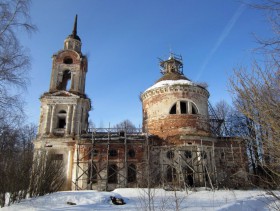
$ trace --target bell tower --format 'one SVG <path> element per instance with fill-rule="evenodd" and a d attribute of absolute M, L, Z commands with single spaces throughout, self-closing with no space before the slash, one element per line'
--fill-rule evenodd
<path fill-rule="evenodd" d="M 87 57 L 82 55 L 81 48 L 81 40 L 77 34 L 77 17 L 76 15 L 72 33 L 65 39 L 64 44 L 64 49 L 59 51 L 58 53 L 53 55 L 53 62 L 51 79 L 49 92 L 52 93 L 59 91 L 66 91 L 80 96 L 84 96 L 85 88 L 85 80 L 87 69 Z"/>
<path fill-rule="evenodd" d="M 88 122 L 88 113 L 91 107 L 90 101 L 85 94 L 85 82 L 87 70 L 87 57 L 82 54 L 81 49 L 81 40 L 77 34 L 77 17 L 76 15 L 72 33 L 64 40 L 64 48 L 53 55 L 52 70 L 49 91 L 43 94 L 41 98 L 41 110 L 39 130 L 38 135 L 41 136 L 54 136 L 64 137 L 80 135 L 82 132 L 87 130 Z"/>
<path fill-rule="evenodd" d="M 81 53 L 81 40 L 77 34 L 77 17 L 76 15 L 72 33 L 64 40 L 64 48 L 52 56 L 52 70 L 50 80 L 50 86 L 48 92 L 43 93 L 40 99 L 41 103 L 40 114 L 40 119 L 37 137 L 34 141 L 34 145 L 35 151 L 44 151 L 52 154 L 54 159 L 62 160 L 64 165 L 66 181 L 62 189 L 67 190 L 71 189 L 72 169 L 75 144 L 76 140 L 78 140 L 82 133 L 86 133 L 88 126 L 88 113 L 91 108 L 91 104 L 90 100 L 85 93 L 85 84 L 87 69 L 87 57 Z"/>

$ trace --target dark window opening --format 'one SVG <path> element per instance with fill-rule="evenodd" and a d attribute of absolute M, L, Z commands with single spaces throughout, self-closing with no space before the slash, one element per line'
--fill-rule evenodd
<path fill-rule="evenodd" d="M 118 179 L 117 181 L 117 176 L 118 170 L 116 165 L 114 164 L 113 164 L 109 166 L 108 171 L 108 182 L 109 184 L 116 183 L 117 183 Z"/>
<path fill-rule="evenodd" d="M 187 184 L 191 187 L 193 187 L 194 181 L 193 180 L 193 176 L 191 175 L 187 175 Z"/>
<path fill-rule="evenodd" d="M 176 169 L 171 167 L 172 166 L 168 166 L 167 169 L 166 176 L 167 182 L 172 182 L 176 181 L 177 178 Z"/>
<path fill-rule="evenodd" d="M 136 182 L 136 166 L 134 164 L 130 164 L 128 167 L 127 173 L 128 177 L 128 182 L 131 183 Z"/>
<path fill-rule="evenodd" d="M 187 186 L 192 187 L 193 187 L 194 183 L 193 176 L 193 171 L 190 167 L 186 167 L 185 169 L 184 167 L 185 173 L 185 181 L 187 185 Z"/>
<path fill-rule="evenodd" d="M 168 151 L 166 155 L 168 157 L 166 158 L 173 159 L 174 157 L 174 152 L 172 151 Z"/>
<path fill-rule="evenodd" d="M 51 160 L 63 160 L 63 154 L 51 154 Z"/>
<path fill-rule="evenodd" d="M 197 108 L 196 107 L 193 103 L 191 103 L 192 107 L 192 114 L 197 114 L 198 112 Z"/>
<path fill-rule="evenodd" d="M 113 149 L 109 150 L 109 156 L 114 157 L 116 157 L 118 155 L 117 150 Z"/>
<path fill-rule="evenodd" d="M 204 151 L 201 152 L 201 157 L 204 159 L 208 158 L 207 157 L 207 153 Z"/>
<path fill-rule="evenodd" d="M 192 158 L 192 152 L 188 150 L 189 151 L 185 151 L 184 154 L 186 158 Z"/>
<path fill-rule="evenodd" d="M 65 57 L 63 61 L 64 64 L 72 64 L 73 63 L 73 59 L 70 57 Z"/>
<path fill-rule="evenodd" d="M 124 131 L 120 131 L 119 134 L 122 138 L 123 137 L 125 136 L 125 132 Z"/>
<path fill-rule="evenodd" d="M 58 124 L 58 128 L 65 128 L 66 124 L 66 122 L 65 118 L 59 118 Z"/>
<path fill-rule="evenodd" d="M 71 78 L 71 71 L 69 70 L 67 70 L 63 72 L 62 80 L 59 85 L 58 88 L 60 90 L 69 90 L 70 86 L 69 80 L 70 82 Z"/>
<path fill-rule="evenodd" d="M 187 112 L 187 102 L 180 102 L 181 115 L 182 114 L 187 114 L 188 110 Z"/>
<path fill-rule="evenodd" d="M 221 152 L 221 159 L 225 159 L 225 153 L 223 152 Z"/>
<path fill-rule="evenodd" d="M 57 128 L 65 128 L 66 126 L 66 112 L 65 110 L 61 110 L 57 115 L 58 117 L 58 121 Z"/>
<path fill-rule="evenodd" d="M 128 153 L 128 154 L 130 158 L 134 158 L 135 156 L 135 151 L 132 149 L 130 149 Z"/>
<path fill-rule="evenodd" d="M 172 107 L 170 111 L 170 114 L 176 114 L 176 102 Z"/>
<path fill-rule="evenodd" d="M 178 103 L 180 102 L 180 113 L 183 114 L 198 114 L 198 110 L 194 103 L 186 101 L 180 101 Z M 171 108 L 169 112 L 169 114 L 176 114 L 177 112 L 177 103 L 175 103 Z M 191 106 L 190 112 L 189 110 L 189 106 Z"/>
<path fill-rule="evenodd" d="M 90 163 L 89 162 L 88 175 L 88 179 L 87 183 L 89 184 L 90 183 L 97 183 L 97 169 L 95 165 Z"/>
<path fill-rule="evenodd" d="M 209 177 L 206 167 L 204 167 L 204 177 L 206 182 L 210 181 L 209 180 Z"/>

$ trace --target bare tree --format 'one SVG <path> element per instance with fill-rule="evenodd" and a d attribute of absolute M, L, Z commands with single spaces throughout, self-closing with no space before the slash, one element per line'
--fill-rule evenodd
<path fill-rule="evenodd" d="M 27 196 L 29 185 L 29 179 L 32 167 L 33 150 L 33 146 L 31 142 L 35 136 L 36 127 L 32 125 L 24 126 L 20 128 L 14 128 L 8 125 L 4 125 L 3 122 L 0 127 L 0 179 L 0 206 L 5 206 L 5 201 L 9 204 L 19 201 Z M 9 192 L 9 195 L 5 194 Z"/>
<path fill-rule="evenodd" d="M 43 151 L 39 151 L 35 154 L 33 162 L 33 167 L 30 180 L 30 186 L 29 193 L 31 197 L 37 196 L 41 196 L 46 194 L 55 192 L 61 189 L 61 188 L 65 181 L 65 171 L 62 159 L 57 158 L 56 154 L 54 154 L 50 152 Z"/>
<path fill-rule="evenodd" d="M 137 130 L 135 125 L 129 120 L 127 120 L 129 119 L 125 120 L 113 126 L 113 128 L 116 128 L 117 130 L 124 131 L 131 133 L 136 132 L 136 130 Z"/>
<path fill-rule="evenodd" d="M 31 141 L 34 137 L 36 127 L 32 126 L 22 126 L 24 121 L 23 102 L 21 95 L 20 90 L 25 91 L 28 83 L 28 70 L 30 66 L 30 60 L 27 49 L 22 46 L 18 38 L 18 34 L 27 32 L 29 34 L 35 31 L 36 27 L 32 24 L 29 14 L 29 7 L 32 0 L 1 0 L 0 3 L 0 170 L 1 177 L 0 184 L 0 205 L 4 206 L 6 193 L 10 192 L 9 203 L 12 203 L 25 197 L 28 191 L 29 177 L 32 165 L 33 149 Z"/>
<path fill-rule="evenodd" d="M 264 0 L 249 4 L 254 8 L 264 12 L 271 26 L 273 33 L 272 37 L 261 38 L 257 37 L 260 46 L 257 50 L 263 54 L 265 62 L 257 61 L 253 62 L 249 70 L 243 67 L 240 67 L 234 70 L 234 76 L 230 80 L 231 91 L 233 94 L 235 105 L 241 114 L 239 119 L 240 129 L 240 133 L 247 142 L 247 150 L 249 157 L 249 161 L 250 167 L 255 178 L 253 181 L 254 184 L 269 188 L 277 188 L 280 184 L 280 171 L 279 167 L 280 157 L 280 145 L 279 141 L 280 135 L 280 124 L 279 120 L 280 114 L 280 99 L 279 95 L 280 87 L 280 74 L 279 70 L 280 64 L 280 16 L 280 0 Z"/>
<path fill-rule="evenodd" d="M 254 171 L 258 170 L 258 181 L 261 181 L 263 185 L 271 188 L 279 187 L 280 171 L 279 167 L 280 161 L 280 145 L 279 141 L 280 137 L 280 124 L 279 120 L 280 116 L 280 101 L 279 92 L 280 94 L 279 66 L 274 63 L 266 63 L 265 69 L 257 63 L 254 63 L 249 73 L 245 68 L 236 69 L 234 73 L 235 77 L 230 79 L 231 88 L 235 98 L 235 104 L 238 109 L 246 118 L 248 130 L 250 131 L 245 138 L 250 141 L 251 156 L 256 166 Z"/>
<path fill-rule="evenodd" d="M 29 13 L 30 0 L 2 0 L 0 3 L 0 110 L 6 110 L 10 111 L 12 109 L 17 110 L 21 109 L 21 101 L 20 94 L 14 94 L 9 90 L 12 88 L 26 88 L 28 80 L 27 75 L 27 71 L 30 66 L 30 59 L 26 49 L 22 46 L 17 36 L 19 32 L 25 32 L 30 33 L 37 29 L 31 22 L 30 18 Z"/>
<path fill-rule="evenodd" d="M 260 50 L 265 53 L 268 53 L 270 58 L 276 59 L 279 63 L 280 56 L 279 58 L 280 44 L 280 1 L 278 0 L 261 0 L 263 1 L 259 1 L 259 3 L 249 3 L 249 5 L 256 9 L 258 9 L 262 11 L 264 11 L 269 23 L 271 24 L 271 28 L 273 32 L 274 36 L 267 38 L 261 38 L 257 36 L 256 37 L 256 38 L 260 45 L 260 48 L 257 49 Z"/>

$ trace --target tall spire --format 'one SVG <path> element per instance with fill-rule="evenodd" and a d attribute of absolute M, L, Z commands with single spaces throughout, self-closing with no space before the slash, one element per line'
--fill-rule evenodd
<path fill-rule="evenodd" d="M 75 39 L 81 41 L 78 35 L 77 34 L 77 17 L 78 17 L 76 13 L 73 29 L 72 34 L 71 34 L 67 37 L 69 38 Z"/>
<path fill-rule="evenodd" d="M 74 24 L 72 33 L 73 37 L 76 37 L 77 35 L 77 15 L 76 13 Z"/>

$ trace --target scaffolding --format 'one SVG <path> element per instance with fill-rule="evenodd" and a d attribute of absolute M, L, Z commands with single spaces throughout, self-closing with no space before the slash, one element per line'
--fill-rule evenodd
<path fill-rule="evenodd" d="M 216 147 L 213 141 L 200 140 L 190 146 L 187 141 L 179 145 L 164 145 L 158 144 L 154 137 L 144 133 L 140 129 L 138 132 L 128 131 L 111 128 L 99 128 L 88 131 L 91 133 L 84 134 L 76 143 L 74 160 L 73 181 L 72 189 L 77 190 L 95 189 L 96 190 L 109 191 L 116 188 L 135 187 L 159 187 L 167 189 L 186 189 L 194 187 L 208 187 L 213 189 L 219 185 L 219 178 L 222 172 L 230 173 L 229 169 L 236 169 L 236 164 L 243 161 L 241 149 L 239 144 L 234 144 L 228 138 L 224 141 L 222 141 L 223 145 Z"/>
<path fill-rule="evenodd" d="M 213 189 L 214 187 L 214 183 L 216 180 L 216 170 L 214 154 L 214 144 L 211 146 L 203 146 L 202 141 L 200 145 L 185 146 L 163 147 L 159 148 L 162 160 L 161 167 L 161 175 L 162 187 L 169 190 L 172 189 L 184 189 L 201 186 L 209 187 Z M 168 172 L 168 168 L 172 169 L 172 173 Z M 172 154 L 172 156 L 168 156 L 168 154 Z"/>
<path fill-rule="evenodd" d="M 229 136 L 229 133 L 226 126 L 225 121 L 225 120 L 218 117 L 213 107 L 209 101 L 208 102 L 209 117 L 210 129 L 212 133 L 213 134 L 218 137 Z"/>
<path fill-rule="evenodd" d="M 72 189 L 79 190 L 92 189 L 103 190 L 107 191 L 119 187 L 130 187 L 139 186 L 138 182 L 140 178 L 129 178 L 129 176 L 138 177 L 142 175 L 143 164 L 144 160 L 142 159 L 146 142 L 147 143 L 145 134 L 143 134 L 141 129 L 123 128 L 95 128 L 87 130 L 88 132 L 80 136 L 79 140 L 77 140 L 75 145 L 74 168 L 72 184 L 73 183 Z"/>
<path fill-rule="evenodd" d="M 168 60 L 163 60 L 159 58 L 160 71 L 163 75 L 169 72 L 175 72 L 181 74 L 179 75 L 183 75 L 183 60 L 181 55 L 177 55 L 173 53 L 170 53 Z"/>
<path fill-rule="evenodd" d="M 168 165 L 176 170 L 176 186 L 182 189 L 198 186 L 203 186 L 213 188 L 218 183 L 217 178 L 218 178 L 217 167 L 221 168 L 225 158 L 225 149 L 228 151 L 226 156 L 230 155 L 234 161 L 234 155 L 232 146 L 228 146 L 215 148 L 213 140 L 206 141 L 202 139 L 193 145 L 184 144 L 176 145 L 163 145 L 157 142 L 152 135 L 149 135 L 148 131 L 143 132 L 141 128 L 130 128 L 126 127 L 120 128 L 94 128 L 90 129 L 85 133 L 80 135 L 78 140 L 76 140 L 75 147 L 72 176 L 72 189 L 77 190 L 94 189 L 108 191 L 116 188 L 133 187 L 147 187 L 156 186 L 166 188 L 173 180 L 169 181 L 167 174 Z M 224 139 L 223 136 L 229 134 L 223 120 L 218 118 L 211 104 L 209 103 L 209 111 L 210 129 L 217 140 Z M 172 151 L 175 155 L 171 159 L 166 157 L 166 151 Z"/>

